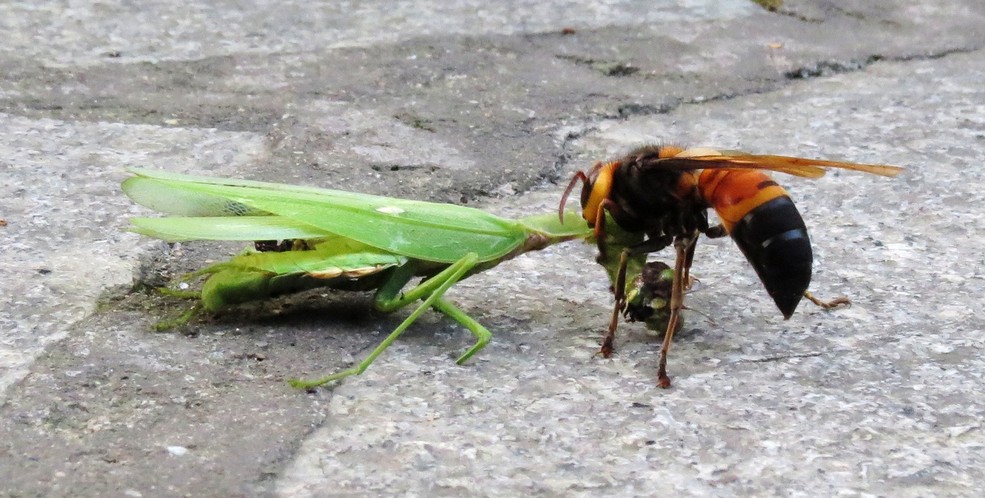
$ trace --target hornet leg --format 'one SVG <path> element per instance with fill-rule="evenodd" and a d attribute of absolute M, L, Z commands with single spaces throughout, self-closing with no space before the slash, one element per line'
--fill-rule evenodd
<path fill-rule="evenodd" d="M 842 296 L 826 301 L 820 299 L 816 297 L 809 291 L 804 291 L 804 297 L 816 305 L 825 310 L 829 310 L 841 306 L 851 306 L 851 302 L 846 296 Z"/>
<path fill-rule="evenodd" d="M 676 255 L 674 275 L 670 305 L 670 317 L 660 353 L 658 365 L 658 387 L 667 388 L 671 387 L 671 381 L 666 372 L 667 358 L 670 346 L 680 318 L 680 313 L 684 306 L 684 275 L 688 274 L 690 263 L 688 255 L 692 253 L 697 240 L 697 232 L 693 235 L 688 237 L 679 237 L 675 239 L 674 244 Z"/>

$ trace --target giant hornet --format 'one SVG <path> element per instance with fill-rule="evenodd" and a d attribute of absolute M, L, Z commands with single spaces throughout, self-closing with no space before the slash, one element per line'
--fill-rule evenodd
<path fill-rule="evenodd" d="M 684 305 L 685 282 L 690 282 L 689 273 L 697 239 L 702 234 L 714 239 L 729 234 L 751 264 L 785 319 L 790 317 L 803 297 L 823 306 L 828 305 L 807 293 L 812 271 L 812 251 L 805 223 L 786 191 L 762 170 L 771 170 L 808 178 L 817 178 L 825 175 L 825 168 L 840 168 L 891 177 L 903 170 L 896 166 L 859 164 L 771 155 L 758 155 L 701 148 L 686 149 L 675 146 L 643 146 L 616 160 L 595 165 L 590 171 L 575 174 L 561 198 L 559 216 L 563 216 L 564 205 L 578 181 L 584 182 L 581 197 L 584 218 L 594 230 L 600 253 L 600 261 L 607 259 L 604 234 L 606 215 L 623 231 L 646 235 L 642 242 L 622 249 L 613 289 L 616 299 L 614 311 L 599 354 L 611 356 L 619 313 L 626 309 L 625 282 L 627 261 L 630 257 L 657 251 L 672 244 L 676 252 L 669 318 L 659 358 L 658 385 L 665 388 L 672 384 L 666 372 L 667 354 Z M 713 207 L 721 221 L 721 225 L 709 226 L 707 210 Z"/>

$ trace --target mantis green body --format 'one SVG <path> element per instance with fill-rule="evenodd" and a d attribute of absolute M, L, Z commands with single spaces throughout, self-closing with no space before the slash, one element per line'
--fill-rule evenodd
<path fill-rule="evenodd" d="M 391 198 L 333 190 L 270 183 L 186 175 L 131 168 L 134 176 L 123 182 L 123 190 L 137 203 L 172 216 L 161 218 L 132 218 L 132 231 L 168 241 L 203 240 L 304 240 L 304 249 L 279 252 L 248 252 L 188 275 L 209 275 L 199 295 L 202 307 L 212 312 L 227 305 L 319 287 L 376 291 L 374 306 L 385 313 L 422 300 L 418 307 L 365 358 L 354 367 L 314 380 L 291 379 L 291 385 L 300 388 L 312 388 L 362 372 L 426 310 L 432 308 L 455 320 L 476 336 L 476 342 L 456 360 L 464 362 L 490 342 L 491 332 L 441 296 L 458 281 L 522 253 L 540 249 L 563 241 L 588 238 L 592 230 L 574 213 L 563 224 L 554 213 L 511 220 L 468 207 Z M 425 280 L 405 292 L 401 290 L 417 276 Z"/>

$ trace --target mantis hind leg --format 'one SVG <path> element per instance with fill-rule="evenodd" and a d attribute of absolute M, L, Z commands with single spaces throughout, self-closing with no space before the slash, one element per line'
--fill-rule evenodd
<path fill-rule="evenodd" d="M 178 318 L 162 320 L 153 325 L 154 330 L 159 331 L 164 331 L 185 325 L 194 317 L 203 311 L 204 307 L 200 303 L 196 303 L 195 305 L 180 315 Z M 197 294 L 189 298 L 198 298 Z M 186 298 L 183 296 L 177 296 L 179 297 Z"/>
<path fill-rule="evenodd" d="M 407 280 L 407 272 L 398 272 L 380 288 L 377 298 L 376 307 L 382 311 L 391 311 L 424 297 L 423 302 L 380 343 L 368 356 L 353 367 L 321 378 L 312 380 L 290 379 L 289 384 L 296 388 L 310 389 L 354 375 L 362 374 L 372 363 L 381 354 L 422 314 L 430 307 L 440 307 L 440 297 L 472 269 L 478 262 L 478 255 L 470 253 L 441 272 L 400 296 L 399 290 Z M 477 344 L 465 354 L 471 355 L 486 344 Z M 465 315 L 456 308 L 451 308 L 456 312 Z M 406 265 L 400 269 L 411 267 Z"/>
<path fill-rule="evenodd" d="M 436 310 L 442 313 L 458 322 L 476 336 L 476 343 L 471 347 L 456 360 L 456 364 L 462 364 L 475 354 L 486 346 L 491 339 L 492 334 L 483 326 L 464 312 L 449 302 L 443 299 L 437 299 L 432 306 Z"/>

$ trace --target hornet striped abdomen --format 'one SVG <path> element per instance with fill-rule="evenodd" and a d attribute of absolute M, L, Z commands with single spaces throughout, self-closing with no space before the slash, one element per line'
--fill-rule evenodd
<path fill-rule="evenodd" d="M 726 230 L 754 269 L 767 291 L 785 318 L 790 318 L 810 284 L 813 258 L 811 246 L 806 226 L 798 210 L 784 189 L 763 172 L 755 170 L 709 169 L 702 172 L 699 178 L 700 194 L 716 212 Z"/>

